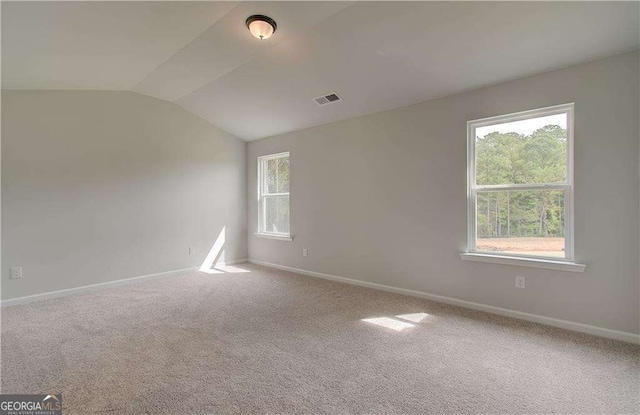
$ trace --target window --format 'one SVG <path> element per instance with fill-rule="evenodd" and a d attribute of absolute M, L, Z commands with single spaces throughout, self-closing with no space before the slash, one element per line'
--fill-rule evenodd
<path fill-rule="evenodd" d="M 544 260 L 573 261 L 572 207 L 573 197 L 572 156 L 573 126 L 573 103 L 553 107 L 468 122 L 468 252 L 514 257 L 537 258 Z"/>
<path fill-rule="evenodd" d="M 289 152 L 265 156 L 258 157 L 258 196 L 259 210 L 258 233 L 261 234 L 287 238 L 290 236 L 290 163 Z"/>

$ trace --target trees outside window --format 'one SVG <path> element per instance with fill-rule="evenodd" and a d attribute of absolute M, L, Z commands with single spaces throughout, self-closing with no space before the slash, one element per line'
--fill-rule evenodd
<path fill-rule="evenodd" d="M 289 192 L 290 184 L 290 165 L 289 152 L 265 156 L 258 157 L 258 170 L 259 228 L 258 233 L 269 234 L 279 236 L 290 236 L 290 197 Z"/>
<path fill-rule="evenodd" d="M 468 122 L 469 163 L 468 168 L 469 230 L 469 251 L 509 255 L 559 258 L 573 260 L 572 217 L 572 139 L 573 103 L 555 107 Z"/>

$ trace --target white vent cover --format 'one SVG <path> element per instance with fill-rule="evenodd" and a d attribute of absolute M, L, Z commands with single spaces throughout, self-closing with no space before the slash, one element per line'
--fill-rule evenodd
<path fill-rule="evenodd" d="M 332 93 L 314 98 L 312 99 L 319 105 L 326 105 L 328 104 L 337 102 L 342 101 L 342 98 L 335 93 L 336 92 L 332 92 Z"/>

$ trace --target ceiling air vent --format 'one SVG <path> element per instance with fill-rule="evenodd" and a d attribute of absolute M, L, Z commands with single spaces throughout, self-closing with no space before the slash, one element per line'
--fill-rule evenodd
<path fill-rule="evenodd" d="M 332 93 L 314 98 L 314 101 L 319 105 L 325 105 L 336 102 L 342 101 L 341 97 L 337 95 L 338 94 L 334 92 Z"/>

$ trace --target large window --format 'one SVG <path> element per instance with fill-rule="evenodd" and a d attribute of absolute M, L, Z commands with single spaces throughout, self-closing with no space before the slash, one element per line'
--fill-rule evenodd
<path fill-rule="evenodd" d="M 572 210 L 573 192 L 572 167 L 573 103 L 554 107 L 472 121 L 468 122 L 468 197 L 469 251 L 473 253 L 493 254 L 505 256 L 531 257 L 560 260 L 573 260 Z"/>
<path fill-rule="evenodd" d="M 259 223 L 258 233 L 283 237 L 290 237 L 290 165 L 289 152 L 258 157 L 258 171 Z"/>

